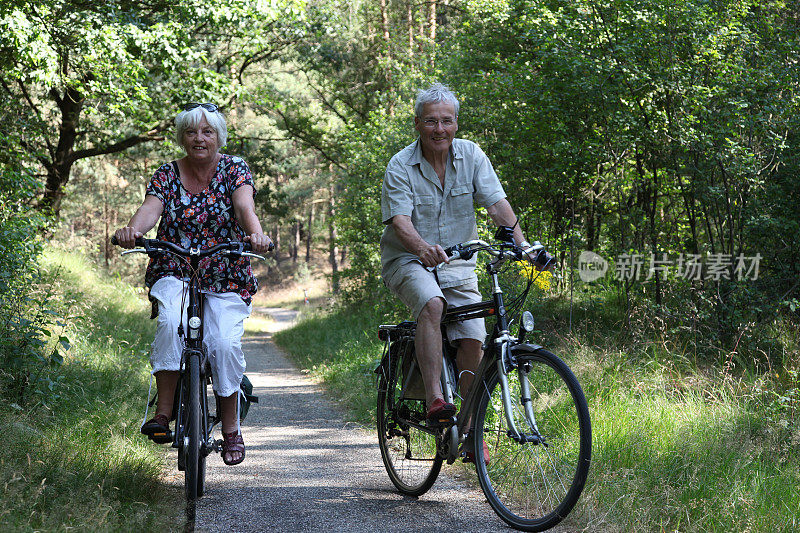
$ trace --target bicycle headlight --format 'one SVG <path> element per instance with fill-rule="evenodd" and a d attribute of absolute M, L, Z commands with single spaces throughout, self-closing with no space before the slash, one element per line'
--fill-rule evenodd
<path fill-rule="evenodd" d="M 194 329 L 198 329 L 201 325 L 201 321 L 199 317 L 195 316 L 190 318 L 188 323 L 190 328 Z"/>
<path fill-rule="evenodd" d="M 527 332 L 533 331 L 534 327 L 534 319 L 532 314 L 528 311 L 524 311 L 521 318 L 522 324 L 523 329 Z"/>

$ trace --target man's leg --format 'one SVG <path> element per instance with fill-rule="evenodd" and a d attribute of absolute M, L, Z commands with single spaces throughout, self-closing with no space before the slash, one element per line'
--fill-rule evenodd
<path fill-rule="evenodd" d="M 476 372 L 482 358 L 482 342 L 476 339 L 462 338 L 459 342 L 456 358 L 456 362 L 461 376 L 457 376 L 459 393 L 463 399 L 468 394 Z"/>
<path fill-rule="evenodd" d="M 418 316 L 415 340 L 416 355 L 426 392 L 427 405 L 431 406 L 435 399 L 443 397 L 440 380 L 442 369 L 442 341 L 440 325 L 445 300 L 437 297 L 431 299 L 427 302 Z"/>

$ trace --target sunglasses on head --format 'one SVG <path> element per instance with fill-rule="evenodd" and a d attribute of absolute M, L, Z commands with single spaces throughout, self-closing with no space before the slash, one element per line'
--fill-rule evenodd
<path fill-rule="evenodd" d="M 219 108 L 216 104 L 210 103 L 196 103 L 188 103 L 183 106 L 184 111 L 189 111 L 194 109 L 198 107 L 201 107 L 210 112 L 218 112 Z"/>

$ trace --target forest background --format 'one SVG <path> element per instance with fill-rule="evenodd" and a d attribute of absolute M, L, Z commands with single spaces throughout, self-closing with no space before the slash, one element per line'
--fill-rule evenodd
<path fill-rule="evenodd" d="M 172 120 L 185 102 L 217 102 L 227 117 L 230 135 L 226 152 L 242 156 L 256 175 L 258 213 L 279 247 L 264 278 L 308 277 L 323 257 L 336 305 L 367 309 L 373 316 L 400 316 L 379 280 L 380 185 L 388 158 L 414 140 L 413 105 L 416 89 L 437 80 L 448 84 L 460 97 L 459 136 L 476 141 L 490 157 L 529 238 L 540 240 L 556 253 L 562 278 L 544 290 L 544 330 L 565 343 L 610 344 L 626 355 L 619 364 L 638 368 L 667 360 L 674 376 L 703 375 L 711 397 L 721 376 L 743 383 L 779 451 L 800 443 L 798 359 L 800 218 L 799 168 L 800 7 L 794 2 L 727 0 L 634 1 L 430 0 L 222 0 L 215 2 L 140 0 L 106 2 L 5 0 L 0 6 L 0 377 L 3 396 L 20 411 L 39 404 L 64 386 L 60 370 L 70 349 L 69 317 L 53 301 L 51 275 L 38 269 L 45 247 L 80 250 L 113 275 L 136 281 L 142 274 L 110 249 L 109 237 L 141 203 L 146 183 L 158 165 L 181 155 L 172 137 Z M 589 284 L 580 280 L 579 252 L 588 250 L 610 261 L 609 274 Z M 491 235 L 485 213 L 479 214 L 480 232 Z"/>

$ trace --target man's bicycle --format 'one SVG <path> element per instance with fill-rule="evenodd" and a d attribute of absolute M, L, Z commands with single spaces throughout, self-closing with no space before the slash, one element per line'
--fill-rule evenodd
<path fill-rule="evenodd" d="M 181 321 L 178 331 L 179 336 L 184 339 L 184 348 L 181 355 L 179 377 L 173 405 L 173 416 L 176 430 L 150 436 L 155 442 L 170 443 L 178 450 L 178 469 L 185 472 L 185 492 L 188 500 L 192 501 L 204 494 L 206 466 L 206 458 L 210 453 L 222 451 L 222 440 L 213 438 L 213 431 L 221 421 L 219 399 L 216 400 L 215 412 L 210 412 L 208 402 L 208 386 L 211 382 L 211 371 L 203 341 L 203 325 L 202 314 L 204 299 L 200 284 L 201 259 L 218 254 L 225 254 L 234 258 L 244 256 L 265 259 L 261 256 L 251 253 L 250 243 L 234 242 L 222 243 L 204 250 L 183 248 L 172 243 L 155 239 L 136 238 L 136 248 L 121 253 L 143 253 L 151 257 L 162 254 L 170 254 L 187 267 L 189 273 L 187 290 L 188 296 L 187 319 Z M 112 238 L 112 244 L 117 244 L 116 238 Z"/>
<path fill-rule="evenodd" d="M 509 310 L 523 304 L 531 287 L 533 268 L 524 291 L 506 305 L 498 276 L 506 262 L 527 261 L 526 256 L 544 251 L 538 242 L 524 250 L 509 242 L 491 244 L 476 239 L 449 248 L 444 251 L 452 259 L 469 259 L 476 253 L 489 254 L 490 260 L 485 264 L 492 283 L 492 300 L 448 309 L 442 321 L 444 354 L 441 381 L 445 401 L 461 403 L 459 414 L 443 427 L 431 427 L 426 424 L 425 393 L 414 352 L 415 322 L 379 326 L 379 337 L 385 342 L 384 355 L 378 369 L 377 431 L 383 461 L 392 482 L 405 495 L 420 496 L 433 486 L 444 461 L 451 465 L 459 456 L 459 443 L 474 451 L 478 481 L 490 505 L 505 522 L 519 530 L 540 531 L 551 528 L 567 516 L 578 500 L 587 478 L 591 453 L 591 424 L 587 403 L 578 381 L 568 366 L 558 357 L 537 344 L 526 342 L 526 336 L 533 328 L 533 318 L 529 311 L 522 312 L 518 335 L 509 332 L 512 314 Z M 448 344 L 444 329 L 447 324 L 478 317 L 496 317 L 495 325 L 484 346 L 484 355 L 467 395 L 461 399 L 457 392 L 459 370 L 456 366 L 455 349 Z M 488 448 L 490 460 L 488 464 L 482 460 L 484 443 Z"/>

